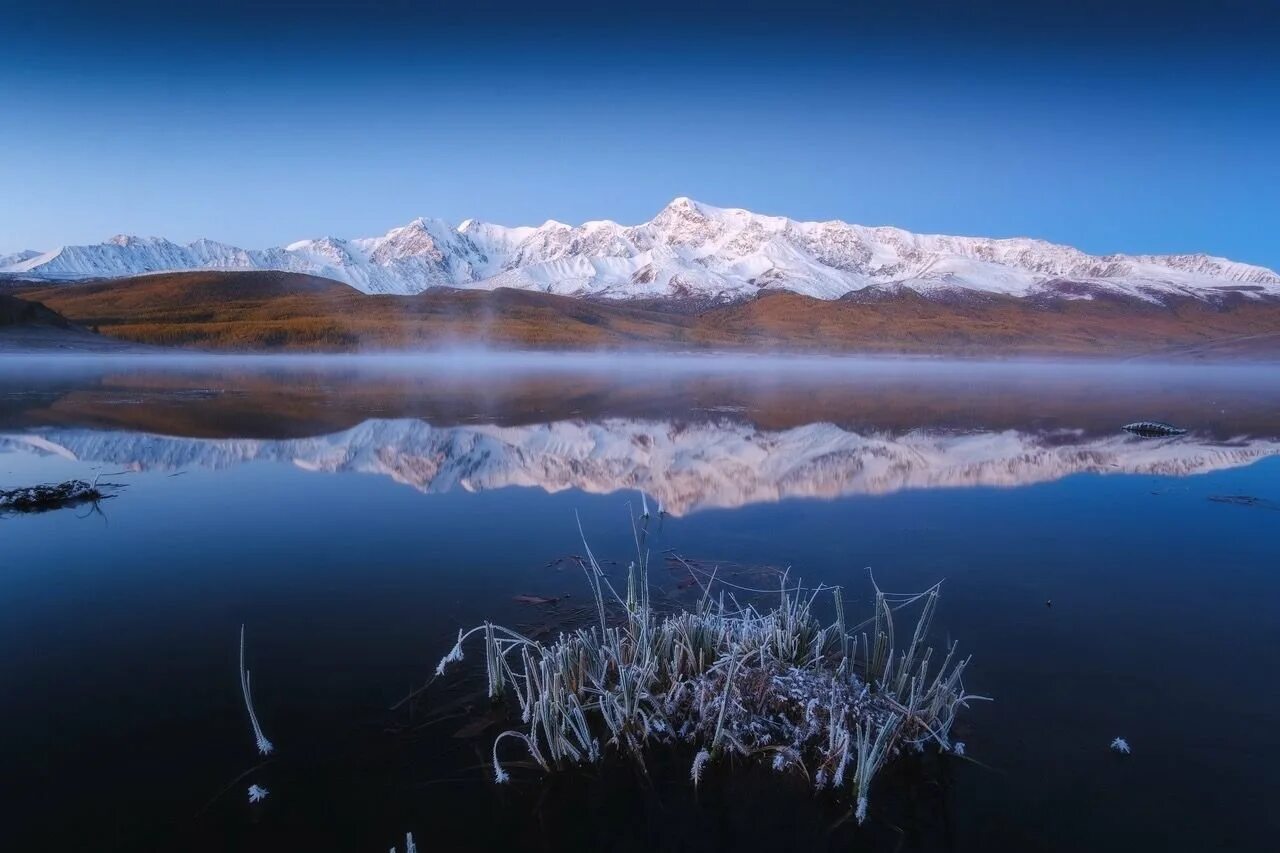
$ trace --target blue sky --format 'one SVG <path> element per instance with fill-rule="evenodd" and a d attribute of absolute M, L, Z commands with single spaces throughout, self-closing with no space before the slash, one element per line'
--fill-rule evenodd
<path fill-rule="evenodd" d="M 518 224 L 603 218 L 641 222 L 676 195 L 801 218 L 831 218 L 946 233 L 1042 237 L 1101 253 L 1202 251 L 1280 268 L 1280 114 L 1279 3 L 1232 0 L 1215 3 L 1080 0 L 1075 4 L 917 2 L 906 12 L 855 2 L 682 4 L 661 0 L 625 9 L 578 2 L 520 7 L 491 1 L 444 9 L 413 2 L 229 2 L 195 7 L 149 2 L 20 4 L 2 0 L 8 48 L 0 57 L 0 252 L 101 240 L 117 232 L 212 238 L 247 246 L 273 245 L 315 235 L 374 235 L 418 215 Z"/>

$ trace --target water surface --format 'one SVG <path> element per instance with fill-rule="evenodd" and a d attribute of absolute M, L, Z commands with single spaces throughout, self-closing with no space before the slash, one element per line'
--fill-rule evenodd
<path fill-rule="evenodd" d="M 1280 638 L 1271 605 L 1280 589 L 1280 376 L 1265 368 L 734 359 L 568 359 L 488 356 L 468 359 L 6 360 L 0 367 L 0 488 L 81 476 L 125 486 L 96 507 L 0 518 L 0 656 L 4 832 L 27 850 L 386 850 L 410 829 L 433 849 L 840 849 L 1013 851 L 1265 849 L 1272 839 L 1280 697 L 1265 656 Z M 908 758 L 878 779 L 866 827 L 843 820 L 842 806 L 763 772 L 720 776 L 693 795 L 684 755 L 656 756 L 647 783 L 625 764 L 543 780 L 516 767 L 514 786 L 496 789 L 485 770 L 491 730 L 472 738 L 466 727 L 486 710 L 465 673 L 393 712 L 389 708 L 426 680 L 458 628 L 489 619 L 542 631 L 568 620 L 586 592 L 576 565 L 578 512 L 596 553 L 625 567 L 633 549 L 628 518 L 643 494 L 666 515 L 652 522 L 651 544 L 759 577 L 786 566 L 809 582 L 844 584 L 855 609 L 866 604 L 868 566 L 884 588 L 909 592 L 945 580 L 934 636 L 974 655 L 966 685 L 997 700 L 964 713 L 959 729 L 972 761 Z M 259 768 L 235 675 L 239 624 L 246 624 L 258 712 L 279 753 Z M 1187 426 L 1186 437 L 1139 440 L 1117 427 L 1150 417 Z M 675 603 L 688 581 L 655 558 L 652 582 Z M 514 595 L 568 595 L 554 607 L 519 604 Z M 250 780 L 273 791 L 261 808 L 244 802 Z M 1118 735 L 1135 751 L 1122 759 L 1106 747 Z"/>

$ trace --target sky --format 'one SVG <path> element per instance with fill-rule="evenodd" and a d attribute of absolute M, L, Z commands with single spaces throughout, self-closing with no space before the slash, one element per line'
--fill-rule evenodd
<path fill-rule="evenodd" d="M 1040 237 L 1095 252 L 1205 252 L 1280 269 L 1280 3 L 1269 0 L 914 1 L 911 5 L 817 0 L 711 2 L 556 3 L 250 0 L 179 4 L 148 0 L 0 2 L 0 253 L 100 241 L 118 233 L 216 239 L 250 248 L 310 237 L 375 235 L 418 216 L 524 224 L 609 218 L 628 224 L 647 220 L 675 196 L 803 219 L 834 219 L 937 233 Z"/>

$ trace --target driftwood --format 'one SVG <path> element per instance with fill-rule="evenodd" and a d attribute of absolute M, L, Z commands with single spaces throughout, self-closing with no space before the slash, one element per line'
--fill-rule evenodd
<path fill-rule="evenodd" d="M 42 512 L 80 505 L 86 503 L 95 503 L 109 496 L 98 487 L 96 479 L 93 484 L 80 480 L 71 480 L 57 484 L 42 484 L 5 491 L 0 489 L 0 513 L 29 513 Z"/>

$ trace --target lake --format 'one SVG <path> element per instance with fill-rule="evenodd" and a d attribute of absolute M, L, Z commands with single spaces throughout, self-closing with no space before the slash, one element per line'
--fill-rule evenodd
<path fill-rule="evenodd" d="M 416 358 L 6 357 L 0 364 L 0 489 L 79 478 L 117 485 L 101 504 L 0 517 L 0 756 L 5 850 L 384 851 L 414 831 L 420 850 L 664 850 L 823 849 L 1011 851 L 1263 850 L 1275 843 L 1280 690 L 1268 652 L 1280 644 L 1280 370 L 1250 366 L 554 356 L 480 353 Z M 512 785 L 493 785 L 488 749 L 500 726 L 481 693 L 478 652 L 409 701 L 462 629 L 489 620 L 550 635 L 588 603 L 576 513 L 598 558 L 622 572 L 635 551 L 630 518 L 650 506 L 651 585 L 673 603 L 689 595 L 688 578 L 667 555 L 677 553 L 753 587 L 785 570 L 809 584 L 841 584 L 853 612 L 870 613 L 870 569 L 883 589 L 910 593 L 943 581 L 930 639 L 972 655 L 965 686 L 993 702 L 973 702 L 956 723 L 967 756 L 905 755 L 876 778 L 868 821 L 859 827 L 839 800 L 747 763 L 691 786 L 687 753 L 657 749 L 646 776 L 621 759 L 545 777 L 512 755 Z M 257 713 L 277 751 L 265 762 L 256 752 L 237 673 L 241 624 Z M 1120 426 L 1148 418 L 1187 428 L 1184 436 L 1141 439 Z M 254 807 L 245 800 L 250 782 L 272 792 Z M 1127 757 L 1108 748 L 1117 736 L 1133 745 Z"/>

